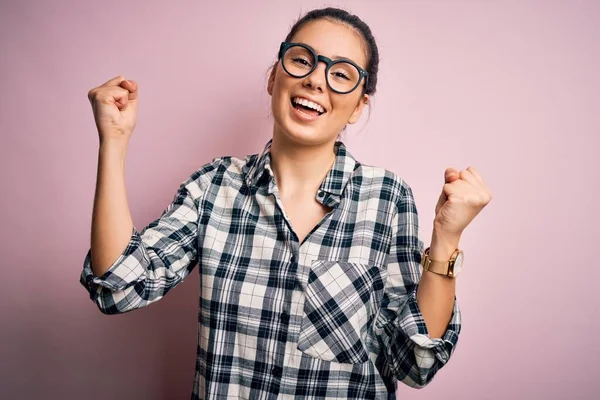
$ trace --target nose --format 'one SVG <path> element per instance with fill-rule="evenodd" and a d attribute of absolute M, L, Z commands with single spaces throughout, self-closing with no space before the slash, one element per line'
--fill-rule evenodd
<path fill-rule="evenodd" d="M 313 72 L 304 78 L 303 85 L 305 87 L 315 89 L 321 92 L 323 92 L 327 83 L 326 82 L 326 78 L 325 73 L 327 66 L 324 62 L 318 62 L 317 66 Z"/>

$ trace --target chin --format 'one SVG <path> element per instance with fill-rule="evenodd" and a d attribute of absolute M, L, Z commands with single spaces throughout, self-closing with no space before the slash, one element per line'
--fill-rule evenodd
<path fill-rule="evenodd" d="M 337 136 L 331 137 L 332 136 L 323 134 L 322 130 L 316 129 L 313 127 L 302 126 L 292 121 L 287 121 L 291 123 L 281 125 L 275 130 L 274 134 L 279 134 L 286 141 L 288 141 L 298 145 L 307 146 L 313 146 L 322 145 L 334 141 Z"/>

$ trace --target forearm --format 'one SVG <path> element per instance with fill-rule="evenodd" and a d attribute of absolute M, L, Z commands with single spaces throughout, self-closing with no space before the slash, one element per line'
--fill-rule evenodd
<path fill-rule="evenodd" d="M 450 321 L 453 312 L 455 293 L 455 279 L 440 275 L 427 271 L 423 271 L 417 292 L 417 302 L 426 324 L 429 334 L 431 338 L 441 338 L 446 330 L 447 326 Z M 455 249 L 458 248 L 460 237 L 450 237 L 440 234 L 434 229 L 432 235 L 431 246 L 429 254 L 432 260 L 449 260 Z"/>
<path fill-rule="evenodd" d="M 124 167 L 127 145 L 121 142 L 112 142 L 108 141 L 100 145 L 98 163 L 97 180 L 92 220 L 91 243 L 91 253 L 93 273 L 97 276 L 103 275 L 125 249 L 131 237 L 133 226 L 126 193 Z"/>

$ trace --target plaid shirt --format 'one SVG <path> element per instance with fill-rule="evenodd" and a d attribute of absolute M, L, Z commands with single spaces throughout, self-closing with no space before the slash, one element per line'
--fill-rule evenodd
<path fill-rule="evenodd" d="M 341 142 L 336 143 L 336 161 L 316 193 L 316 200 L 331 210 L 301 243 L 292 229 L 279 196 L 270 165 L 270 140 L 263 153 L 248 156 L 243 159 L 229 157 L 217 158 L 197 171 L 181 185 L 173 201 L 159 218 L 139 233 L 134 227 L 128 247 L 103 276 L 94 278 L 88 252 L 80 279 L 101 311 L 107 314 L 127 312 L 159 300 L 186 277 L 198 263 L 201 281 L 197 360 L 192 399 L 242 398 L 247 399 L 386 399 L 393 396 L 398 380 L 414 388 L 426 385 L 451 356 L 461 328 L 459 309 L 455 303 L 452 319 L 442 339 L 430 339 L 416 300 L 423 243 L 418 237 L 418 217 L 412 191 L 406 183 L 388 170 L 360 164 L 352 157 Z"/>

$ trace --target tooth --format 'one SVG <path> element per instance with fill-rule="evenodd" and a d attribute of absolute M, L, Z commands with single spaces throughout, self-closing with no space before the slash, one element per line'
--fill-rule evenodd
<path fill-rule="evenodd" d="M 322 113 L 326 110 L 320 104 L 310 101 L 310 100 L 299 97 L 295 97 L 291 99 L 294 104 L 298 104 L 311 108 L 320 113 Z"/>

